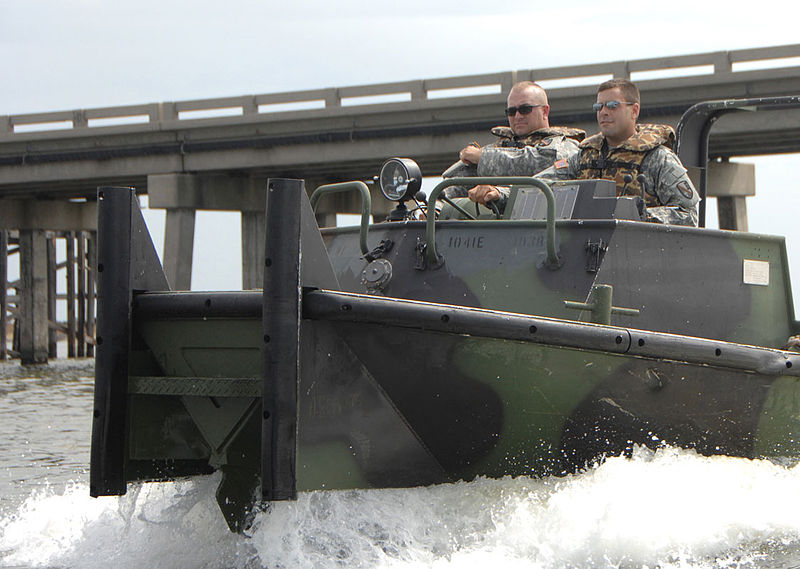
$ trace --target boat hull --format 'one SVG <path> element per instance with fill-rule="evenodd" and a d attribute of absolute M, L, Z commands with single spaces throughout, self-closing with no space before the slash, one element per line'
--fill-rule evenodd
<path fill-rule="evenodd" d="M 485 476 L 537 476 L 574 472 L 603 457 L 627 452 L 635 445 L 674 445 L 712 454 L 793 460 L 800 455 L 800 355 L 775 349 L 682 334 L 482 308 L 451 301 L 433 302 L 343 291 L 301 187 L 278 188 L 269 201 L 264 291 L 213 293 L 169 291 L 134 197 L 129 190 L 103 190 L 100 225 L 98 331 L 91 479 L 91 495 L 124 494 L 129 483 L 222 471 L 217 500 L 231 529 L 241 531 L 261 503 L 295 498 L 300 490 L 407 487 Z M 584 263 L 573 266 L 586 281 Z"/>

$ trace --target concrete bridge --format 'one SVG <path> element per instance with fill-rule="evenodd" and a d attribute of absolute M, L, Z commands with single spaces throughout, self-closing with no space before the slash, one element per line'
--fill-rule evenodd
<path fill-rule="evenodd" d="M 685 109 L 700 100 L 800 94 L 800 67 L 780 66 L 782 58 L 800 57 L 800 44 L 787 46 L 575 66 L 305 91 L 6 116 L 0 116 L 0 197 L 92 197 L 98 185 L 125 184 L 147 192 L 153 176 L 177 173 L 234 178 L 297 177 L 320 180 L 364 179 L 373 175 L 385 156 L 400 155 L 416 158 L 427 175 L 436 175 L 453 162 L 454 152 L 470 139 L 487 140 L 486 128 L 506 122 L 502 112 L 509 87 L 517 80 L 536 80 L 548 89 L 552 108 L 552 123 L 578 126 L 595 133 L 595 116 L 590 108 L 598 82 L 613 77 L 627 77 L 637 82 L 643 93 L 642 121 L 675 123 Z M 716 129 L 711 141 L 711 156 L 777 153 L 800 150 L 800 122 L 781 120 L 750 122 L 746 116 L 740 116 Z M 750 68 L 771 61 L 779 66 L 766 69 Z"/>
<path fill-rule="evenodd" d="M 595 133 L 595 114 L 590 110 L 598 83 L 613 77 L 629 77 L 640 87 L 643 99 L 642 121 L 675 124 L 690 105 L 703 100 L 793 95 L 800 92 L 800 44 L 784 46 L 499 73 L 303 91 L 6 116 L 0 116 L 0 230 L 39 237 L 20 239 L 29 250 L 20 249 L 23 273 L 34 271 L 34 251 L 43 249 L 44 231 L 93 231 L 95 188 L 105 185 L 126 185 L 150 196 L 150 206 L 167 209 L 164 264 L 173 289 L 189 288 L 195 211 L 201 209 L 242 211 L 243 282 L 246 289 L 260 286 L 259 264 L 251 261 L 261 257 L 265 182 L 268 177 L 303 177 L 311 189 L 323 183 L 353 179 L 371 179 L 387 156 L 410 156 L 419 162 L 425 175 L 437 175 L 455 160 L 458 149 L 471 140 L 488 141 L 487 128 L 506 122 L 502 111 L 510 85 L 519 80 L 536 80 L 549 91 L 552 124 L 577 126 Z M 710 141 L 710 156 L 724 160 L 714 170 L 731 179 L 727 157 L 800 151 L 800 114 L 776 117 L 739 113 L 721 120 Z M 743 196 L 754 193 L 754 171 L 745 167 L 736 172 L 736 187 L 721 184 L 729 193 L 719 201 L 730 210 L 720 216 L 726 226 L 744 228 Z M 342 196 L 321 204 L 320 222 L 330 224 L 336 212 L 359 212 L 359 206 Z M 376 195 L 372 213 L 386 212 L 390 204 Z"/>

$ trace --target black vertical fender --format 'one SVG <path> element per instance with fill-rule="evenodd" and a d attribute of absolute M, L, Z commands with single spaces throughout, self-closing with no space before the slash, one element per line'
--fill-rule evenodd
<path fill-rule="evenodd" d="M 129 360 L 131 344 L 131 310 L 134 291 L 170 289 L 140 210 L 134 190 L 130 188 L 102 187 L 98 191 L 97 311 L 97 323 L 94 402 L 90 464 L 90 495 L 123 495 L 126 491 L 127 428 Z"/>
<path fill-rule="evenodd" d="M 296 498 L 296 476 L 298 393 L 301 369 L 302 301 L 303 290 L 309 288 L 325 288 L 335 290 L 340 288 L 320 233 L 302 180 L 282 179 L 269 179 L 267 183 L 266 234 L 262 312 L 263 338 L 263 387 L 262 391 L 261 490 L 263 500 L 290 500 Z"/>
<path fill-rule="evenodd" d="M 271 178 L 268 182 L 266 218 L 266 237 L 262 315 L 263 331 L 263 367 L 261 453 L 261 491 L 263 500 L 286 500 L 296 498 L 297 390 L 299 378 L 300 288 L 300 206 L 304 191 L 304 181 Z"/>

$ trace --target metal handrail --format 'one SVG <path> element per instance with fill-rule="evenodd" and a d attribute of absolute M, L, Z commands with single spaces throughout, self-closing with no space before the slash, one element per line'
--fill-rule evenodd
<path fill-rule="evenodd" d="M 310 198 L 311 209 L 315 211 L 317 203 L 322 196 L 334 193 L 338 193 L 356 190 L 360 192 L 361 196 L 361 216 L 359 238 L 361 252 L 365 255 L 369 253 L 369 249 L 367 245 L 367 240 L 371 210 L 371 198 L 369 190 L 366 184 L 360 181 L 350 181 L 319 186 L 312 194 Z"/>
<path fill-rule="evenodd" d="M 433 213 L 439 195 L 449 186 L 472 186 L 484 184 L 499 186 L 535 187 L 544 193 L 547 203 L 546 232 L 546 240 L 547 262 L 550 267 L 558 267 L 559 261 L 555 243 L 556 239 L 555 224 L 555 199 L 551 188 L 545 181 L 531 177 L 458 177 L 442 180 L 432 191 L 428 201 L 428 211 Z M 428 214 L 426 224 L 426 256 L 429 266 L 435 266 L 440 263 L 435 244 L 435 216 Z"/>
<path fill-rule="evenodd" d="M 700 197 L 699 212 L 699 227 L 705 227 L 707 190 L 708 144 L 711 127 L 722 115 L 734 112 L 748 112 L 800 108 L 800 96 L 785 96 L 744 99 L 730 99 L 701 102 L 692 106 L 683 114 L 676 128 L 676 153 L 684 166 L 699 168 L 700 176 L 698 191 Z"/>

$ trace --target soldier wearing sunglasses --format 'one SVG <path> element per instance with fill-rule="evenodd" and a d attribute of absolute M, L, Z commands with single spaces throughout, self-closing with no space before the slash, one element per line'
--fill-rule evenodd
<path fill-rule="evenodd" d="M 505 111 L 509 125 L 494 127 L 491 131 L 498 140 L 481 148 L 476 142 L 459 151 L 460 162 L 448 169 L 442 177 L 469 176 L 531 176 L 553 165 L 555 161 L 566 159 L 578 153 L 578 144 L 585 136 L 585 132 L 579 129 L 549 126 L 549 106 L 546 93 L 536 82 L 524 81 L 514 85 L 509 94 Z M 450 188 L 447 195 L 451 197 L 468 197 L 474 202 L 483 204 L 501 198 L 501 189 L 488 185 L 479 185 L 472 188 Z"/>
<path fill-rule="evenodd" d="M 598 178 L 614 180 L 617 186 L 617 195 L 644 195 L 649 221 L 683 225 L 697 225 L 696 205 L 699 201 L 699 197 L 678 157 L 671 150 L 675 140 L 675 131 L 669 125 L 637 124 L 640 108 L 640 96 L 638 88 L 627 79 L 613 79 L 599 85 L 596 101 L 593 105 L 600 132 L 580 142 L 580 153 L 565 160 L 560 160 L 539 175 L 545 179 L 585 179 Z"/>

